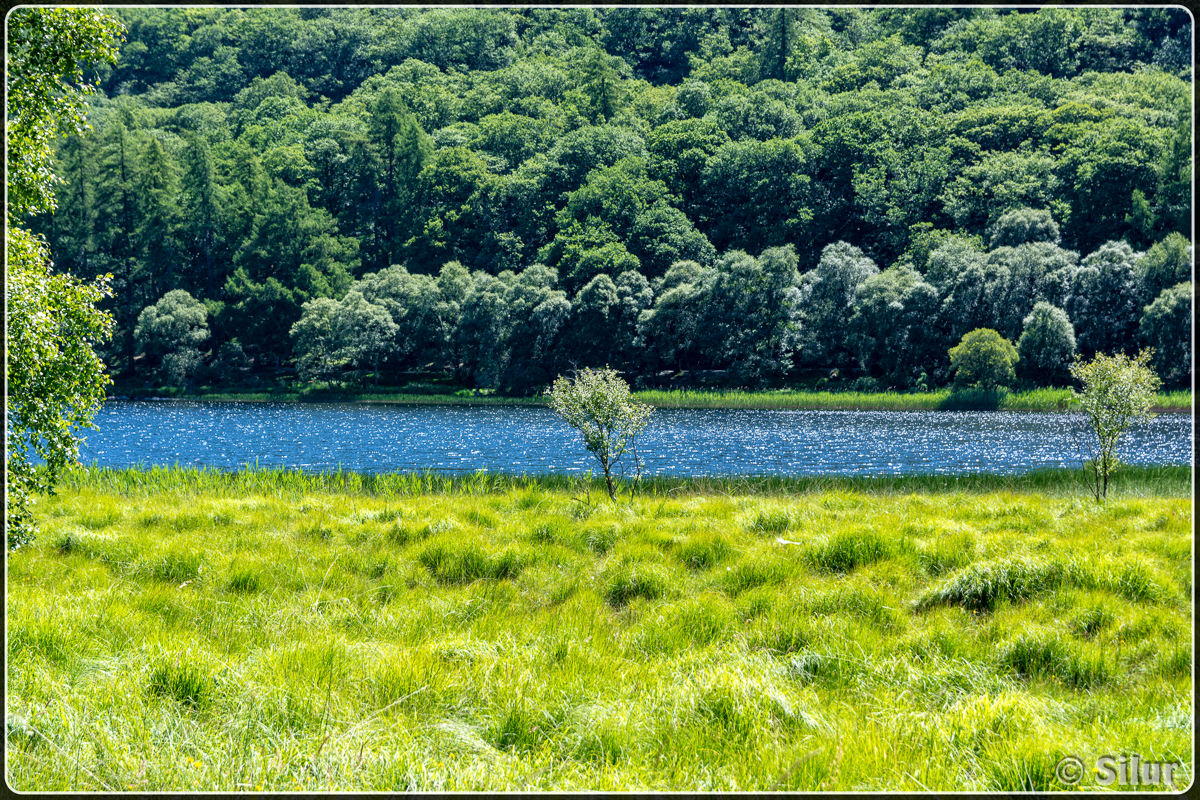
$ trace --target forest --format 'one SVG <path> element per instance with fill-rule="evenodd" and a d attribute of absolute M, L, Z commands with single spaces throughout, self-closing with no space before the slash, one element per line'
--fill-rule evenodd
<path fill-rule="evenodd" d="M 445 372 L 465 386 L 527 395 L 571 369 L 612 365 L 645 387 L 678 370 L 712 370 L 727 386 L 774 387 L 816 372 L 860 388 L 931 389 L 951 382 L 949 351 L 972 329 L 992 328 L 1018 348 L 1017 375 L 1025 386 L 1067 385 L 1072 357 L 1154 348 L 1153 363 L 1167 387 L 1191 385 L 1192 25 L 1185 10 L 1167 8 L 921 9 L 665 8 L 588 9 L 294 9 L 112 8 L 127 30 L 117 64 L 97 66 L 87 135 L 60 137 L 55 156 L 58 209 L 26 220 L 49 243 L 57 269 L 82 277 L 112 274 L 115 335 L 100 351 L 114 375 L 169 384 L 237 385 L 286 370 L 306 381 L 385 383 L 415 371 Z"/>

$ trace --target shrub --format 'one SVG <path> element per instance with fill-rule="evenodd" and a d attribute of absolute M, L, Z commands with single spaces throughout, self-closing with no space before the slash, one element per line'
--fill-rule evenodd
<path fill-rule="evenodd" d="M 1062 385 L 1069 376 L 1068 369 L 1076 350 L 1074 327 L 1064 310 L 1040 300 L 1023 320 L 1023 330 L 1017 345 L 1022 374 L 1030 380 L 1042 385 Z"/>
<path fill-rule="evenodd" d="M 952 371 L 955 371 L 954 384 L 956 388 L 976 387 L 987 390 L 1003 387 L 1010 387 L 1016 380 L 1014 365 L 1019 359 L 1016 347 L 993 329 L 981 328 L 966 333 L 959 344 L 949 350 Z"/>
<path fill-rule="evenodd" d="M 607 491 L 611 499 L 615 500 L 615 487 L 611 470 L 626 453 L 631 453 L 639 479 L 641 466 L 636 453 L 636 437 L 646 427 L 652 408 L 631 399 L 629 386 L 613 369 L 595 370 L 585 368 L 579 372 L 576 379 L 572 381 L 560 376 L 546 392 L 551 408 L 570 425 L 582 434 L 586 449 L 593 454 L 602 466 Z"/>

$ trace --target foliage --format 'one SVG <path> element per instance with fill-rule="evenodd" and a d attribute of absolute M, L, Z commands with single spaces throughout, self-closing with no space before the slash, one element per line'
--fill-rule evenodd
<path fill-rule="evenodd" d="M 112 319 L 95 307 L 110 291 L 104 278 L 85 284 L 69 276 L 53 272 L 44 243 L 22 229 L 9 226 L 6 247 L 6 421 L 6 495 L 8 548 L 13 549 L 31 541 L 37 532 L 32 512 L 36 492 L 51 492 L 63 469 L 79 459 L 78 429 L 92 426 L 92 419 L 104 399 L 104 389 L 111 382 L 93 348 L 111 335 Z M 45 462 L 45 469 L 37 469 L 30 458 Z"/>
<path fill-rule="evenodd" d="M 1098 502 L 1106 497 L 1110 475 L 1117 465 L 1115 446 L 1131 425 L 1154 417 L 1149 411 L 1154 401 L 1155 394 L 1162 382 L 1148 365 L 1153 352 L 1142 350 L 1133 359 L 1121 353 L 1114 356 L 1099 354 L 1087 362 L 1078 357 L 1071 368 L 1071 375 L 1082 384 L 1082 392 L 1076 394 L 1075 398 L 1086 416 L 1091 436 L 1091 440 L 1081 444 L 1082 455 L 1089 457 L 1084 468 L 1090 470 L 1091 488 Z"/>
<path fill-rule="evenodd" d="M 949 354 L 956 387 L 973 387 L 989 390 L 1001 387 L 1010 387 L 1016 379 L 1014 367 L 1020 357 L 1012 343 L 992 329 L 980 328 L 965 334 L 958 345 L 950 349 Z"/>
<path fill-rule="evenodd" d="M 27 214 L 54 210 L 53 186 L 62 181 L 51 171 L 52 143 L 60 130 L 78 135 L 85 131 L 85 98 L 93 88 L 83 83 L 85 66 L 115 59 L 121 24 L 95 10 L 23 8 L 13 12 L 7 22 L 7 170 L 5 224 L 5 303 L 6 407 L 5 478 L 7 546 L 10 550 L 32 541 L 38 530 L 31 511 L 36 492 L 51 492 L 63 468 L 78 459 L 77 429 L 90 426 L 110 381 L 94 348 L 112 335 L 112 318 L 95 307 L 99 301 L 111 295 L 107 273 L 85 282 L 54 271 L 47 243 L 18 225 Z M 35 469 L 30 457 L 45 461 L 44 470 Z"/>
<path fill-rule="evenodd" d="M 139 354 L 162 360 L 164 373 L 168 374 L 168 385 L 181 385 L 200 365 L 199 346 L 209 338 L 206 307 L 184 290 L 173 290 L 165 295 L 156 303 L 145 308 L 139 316 L 134 336 Z"/>
<path fill-rule="evenodd" d="M 574 380 L 560 376 L 546 392 L 551 408 L 583 436 L 586 449 L 593 454 L 600 463 L 603 471 L 606 489 L 611 499 L 616 499 L 612 470 L 627 452 L 631 454 L 639 480 L 641 467 L 636 450 L 636 437 L 645 427 L 651 413 L 651 407 L 631 399 L 628 384 L 617 375 L 616 371 L 608 368 L 597 370 L 586 368 L 578 372 Z"/>
<path fill-rule="evenodd" d="M 80 136 L 86 129 L 86 97 L 94 92 L 94 86 L 85 82 L 85 69 L 117 58 L 117 42 L 124 30 L 117 20 L 94 9 L 58 9 L 26 8 L 16 10 L 5 24 L 8 37 L 6 70 L 7 138 L 7 219 L 11 225 L 26 215 L 54 210 L 54 184 L 62 182 L 52 171 L 53 142 L 60 131 Z"/>
<path fill-rule="evenodd" d="M 1170 386 L 1183 387 L 1190 385 L 1192 369 L 1192 350 L 1189 342 L 1192 333 L 1193 313 L 1192 282 L 1185 281 L 1163 291 L 1152 303 L 1144 308 L 1138 333 L 1154 354 L 1151 360 L 1157 373 L 1165 377 L 1164 381 Z"/>
<path fill-rule="evenodd" d="M 1060 385 L 1067 378 L 1069 367 L 1075 355 L 1075 339 L 1073 327 L 1064 310 L 1040 300 L 1023 322 L 1024 327 L 1017 345 L 1020 372 L 1029 379 L 1040 385 Z"/>
<path fill-rule="evenodd" d="M 945 385 L 949 344 L 983 326 L 1015 341 L 1037 302 L 1065 310 L 1084 354 L 1133 350 L 1145 305 L 1190 276 L 1191 162 L 1190 19 L 1179 9 L 1045 8 L 1027 12 L 879 8 L 360 9 L 115 9 L 130 33 L 114 67 L 98 69 L 92 121 L 100 135 L 64 139 L 43 172 L 61 177 L 60 212 L 29 217 L 59 266 L 85 278 L 112 273 L 116 338 L 104 359 L 115 372 L 132 371 L 138 315 L 167 292 L 183 289 L 209 307 L 213 353 L 236 335 L 257 367 L 296 365 L 304 356 L 288 333 L 317 297 L 340 301 L 354 285 L 400 328 L 377 362 L 380 383 L 418 366 L 452 372 L 468 384 L 522 393 L 538 389 L 564 366 L 612 362 L 644 375 L 665 368 L 725 370 L 728 382 L 770 383 L 797 368 L 864 370 L 885 386 Z M 675 263 L 692 262 L 707 270 L 789 246 L 803 280 L 799 340 L 778 333 L 774 320 L 744 319 L 719 343 L 706 325 L 728 325 L 730 275 L 667 279 Z M 454 262 L 478 291 L 443 296 L 427 283 Z M 558 270 L 556 285 L 512 289 L 519 275 L 540 265 Z M 611 354 L 580 331 L 619 318 Z M 796 308 L 777 291 L 761 313 L 786 318 Z M 637 299 L 614 304 L 601 275 Z M 865 261 L 887 274 L 866 285 Z M 523 318 L 545 301 L 535 326 Z M 542 365 L 523 349 L 537 342 Z"/>

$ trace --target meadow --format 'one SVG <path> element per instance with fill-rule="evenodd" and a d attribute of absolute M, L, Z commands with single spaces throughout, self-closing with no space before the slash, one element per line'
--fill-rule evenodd
<path fill-rule="evenodd" d="M 1179 789 L 1192 780 L 1191 468 L 1121 469 L 1106 504 L 1090 499 L 1077 471 L 1018 476 L 653 480 L 612 504 L 597 484 L 561 477 L 305 474 L 275 470 L 80 470 L 70 473 L 56 496 L 39 501 L 40 538 L 8 558 L 7 781 L 14 789 L 51 791 L 648 790 L 1041 790 L 1066 788 L 1055 772 L 1061 758 L 1137 753 L 1146 761 L 1180 761 Z"/>

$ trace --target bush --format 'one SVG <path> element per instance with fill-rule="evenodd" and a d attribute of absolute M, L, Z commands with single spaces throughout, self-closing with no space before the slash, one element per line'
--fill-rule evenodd
<path fill-rule="evenodd" d="M 992 329 L 980 328 L 965 334 L 959 344 L 949 350 L 951 369 L 955 371 L 954 384 L 956 389 L 972 387 L 989 390 L 1001 387 L 1010 387 L 1016 380 L 1014 365 L 1019 359 L 1017 351 L 1011 342 Z"/>

